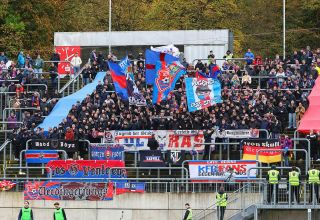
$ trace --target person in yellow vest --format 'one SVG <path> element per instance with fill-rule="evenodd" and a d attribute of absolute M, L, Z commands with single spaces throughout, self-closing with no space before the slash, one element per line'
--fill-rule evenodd
<path fill-rule="evenodd" d="M 320 202 L 319 199 L 319 191 L 320 175 L 320 171 L 314 168 L 316 167 L 312 166 L 312 169 L 309 170 L 307 176 L 308 181 L 310 190 L 309 203 L 312 203 L 313 201 L 313 197 L 315 194 L 316 200 L 316 202 Z"/>
<path fill-rule="evenodd" d="M 193 213 L 189 203 L 187 203 L 185 204 L 186 210 L 183 220 L 192 220 L 193 218 Z"/>
<path fill-rule="evenodd" d="M 293 166 L 292 169 L 293 170 L 289 172 L 288 176 L 288 180 L 290 188 L 291 194 L 291 198 L 289 202 L 291 203 L 294 199 L 294 197 L 299 205 L 300 200 L 299 196 L 300 184 L 300 174 L 297 170 L 295 166 Z"/>
<path fill-rule="evenodd" d="M 54 220 L 67 220 L 67 219 L 64 209 L 60 207 L 58 202 L 54 203 L 54 206 L 55 208 L 53 216 L 54 216 Z"/>
<path fill-rule="evenodd" d="M 218 220 L 223 220 L 224 218 L 224 214 L 226 209 L 228 197 L 224 190 L 224 187 L 221 186 L 219 190 L 219 191 L 216 196 L 216 200 L 217 212 Z"/>
<path fill-rule="evenodd" d="M 19 213 L 18 220 L 34 220 L 32 209 L 29 206 L 29 202 L 27 201 L 24 202 L 24 207 L 21 209 Z"/>
<path fill-rule="evenodd" d="M 276 166 L 274 165 L 272 165 L 271 168 L 272 169 L 268 171 L 267 179 L 268 185 L 268 190 L 267 201 L 270 205 L 271 201 L 271 199 L 274 192 L 275 201 L 277 204 L 278 200 L 278 196 L 277 196 L 279 180 L 280 180 L 280 175 L 278 170 L 276 170 Z"/>

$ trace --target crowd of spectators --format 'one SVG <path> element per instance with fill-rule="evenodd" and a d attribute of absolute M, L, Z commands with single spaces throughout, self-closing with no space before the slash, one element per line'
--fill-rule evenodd
<path fill-rule="evenodd" d="M 270 131 L 273 137 L 277 138 L 287 129 L 293 129 L 297 127 L 308 105 L 307 97 L 320 71 L 320 49 L 312 52 L 309 47 L 300 51 L 296 51 L 285 59 L 277 55 L 272 59 L 263 59 L 259 56 L 255 57 L 250 48 L 244 57 L 245 61 L 241 63 L 231 59 L 233 55 L 229 50 L 225 56 L 225 61 L 221 67 L 223 73 L 218 77 L 222 86 L 222 96 L 223 102 L 202 110 L 194 112 L 188 112 L 184 81 L 184 77 L 194 77 L 196 71 L 209 72 L 210 62 L 214 62 L 214 54 L 209 54 L 209 63 L 203 63 L 200 59 L 194 68 L 183 59 L 181 63 L 191 71 L 177 82 L 175 90 L 170 94 L 166 100 L 157 105 L 152 105 L 152 86 L 146 86 L 144 62 L 144 58 L 141 53 L 136 57 L 129 55 L 132 61 L 136 85 L 145 98 L 148 106 L 131 106 L 119 98 L 114 91 L 111 75 L 108 71 L 105 77 L 97 86 L 96 90 L 82 101 L 73 106 L 68 115 L 58 127 L 50 128 L 49 132 L 45 132 L 40 128 L 34 129 L 41 121 L 41 117 L 49 114 L 56 101 L 48 103 L 48 97 L 43 96 L 37 103 L 32 97 L 31 105 L 39 106 L 39 112 L 32 115 L 27 111 L 23 118 L 23 125 L 19 133 L 13 137 L 19 144 L 29 139 L 55 138 L 69 140 L 88 139 L 92 142 L 99 142 L 99 133 L 108 130 L 136 130 L 199 129 L 206 129 L 215 128 L 220 130 L 233 129 L 266 129 Z M 111 55 L 104 56 L 101 51 L 97 54 L 95 50 L 90 54 L 90 64 L 86 64 L 82 74 L 84 86 L 94 79 L 97 72 L 101 70 L 108 70 L 107 61 L 116 58 Z M 256 80 L 258 76 L 262 77 L 260 83 Z M 24 77 L 30 75 L 20 72 Z M 17 65 L 22 66 L 19 60 Z"/>

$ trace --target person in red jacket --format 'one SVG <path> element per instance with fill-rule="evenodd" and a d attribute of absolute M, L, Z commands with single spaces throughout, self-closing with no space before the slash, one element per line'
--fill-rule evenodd
<path fill-rule="evenodd" d="M 68 141 L 74 141 L 74 134 L 73 130 L 69 127 L 67 127 L 67 130 L 65 136 L 65 140 Z"/>

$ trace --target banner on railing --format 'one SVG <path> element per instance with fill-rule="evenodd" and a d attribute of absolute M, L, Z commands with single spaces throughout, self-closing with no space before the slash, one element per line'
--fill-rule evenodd
<path fill-rule="evenodd" d="M 259 162 L 266 163 L 271 163 L 280 162 L 282 153 L 281 151 L 262 151 L 265 150 L 270 150 L 274 149 L 277 150 L 282 149 L 281 146 L 280 141 L 277 139 L 247 139 L 242 142 L 243 152 L 243 160 L 256 160 L 256 156 L 258 152 L 259 157 L 258 158 Z"/>
<path fill-rule="evenodd" d="M 122 194 L 125 193 L 144 193 L 145 191 L 145 183 L 143 182 L 119 182 L 114 184 L 116 184 L 116 195 Z"/>
<path fill-rule="evenodd" d="M 93 201 L 104 200 L 113 200 L 113 193 L 114 183 L 110 182 L 108 183 L 76 182 L 63 182 L 41 181 L 39 182 L 27 182 L 25 185 L 24 196 L 24 200 L 89 200 Z"/>
<path fill-rule="evenodd" d="M 40 150 L 63 150 L 67 152 L 74 152 L 78 151 L 78 143 L 75 141 L 68 141 L 61 139 L 34 139 L 36 140 L 31 140 L 28 145 L 29 147 L 29 149 Z"/>
<path fill-rule="evenodd" d="M 166 153 L 166 162 L 171 165 L 177 166 L 181 166 L 183 161 L 185 160 L 185 150 L 178 151 L 174 151 L 168 150 Z"/>
<path fill-rule="evenodd" d="M 125 145 L 125 151 L 136 150 L 147 150 L 149 149 L 148 145 L 147 147 L 148 141 L 152 134 L 155 134 L 155 137 L 159 144 L 161 150 L 187 150 L 185 151 L 195 150 L 200 151 L 204 149 L 204 146 L 200 144 L 204 142 L 204 136 L 202 130 L 139 130 L 129 130 L 131 131 L 123 130 L 108 131 L 100 135 L 105 135 L 104 140 L 105 143 L 110 142 L 114 142 Z M 217 130 L 213 133 L 212 138 L 229 138 L 233 139 L 250 138 L 259 138 L 259 129 L 244 129 L 242 130 L 229 130 L 219 131 Z"/>
<path fill-rule="evenodd" d="M 26 150 L 25 153 L 26 163 L 34 163 L 43 164 L 47 163 L 52 160 L 57 160 L 59 159 L 59 155 L 57 150 Z"/>
<path fill-rule="evenodd" d="M 125 168 L 125 163 L 121 160 L 57 160 L 55 161 L 50 161 L 46 166 L 51 168 L 52 176 L 54 178 L 65 178 L 67 179 L 62 181 L 66 181 L 80 181 L 97 182 L 102 181 L 98 179 L 117 178 L 126 178 L 127 176 Z M 50 173 L 48 168 L 48 177 Z M 114 180 L 117 181 L 122 181 L 120 180 Z M 80 179 L 85 178 L 82 180 Z"/>
<path fill-rule="evenodd" d="M 165 162 L 163 158 L 162 152 L 159 150 L 143 150 L 139 152 L 140 154 L 140 167 L 165 167 Z"/>
<path fill-rule="evenodd" d="M 109 144 L 91 143 L 90 145 L 90 149 L 91 159 L 94 160 L 123 160 L 124 158 L 124 148 L 122 145 L 118 144 Z"/>
<path fill-rule="evenodd" d="M 193 181 L 224 181 L 226 178 L 225 174 L 228 171 L 230 167 L 233 168 L 235 175 L 235 179 L 238 181 L 242 181 L 246 180 L 248 176 L 247 173 L 250 168 L 256 167 L 256 161 L 252 160 L 211 160 L 213 161 L 203 160 L 188 161 L 190 178 Z M 256 178 L 256 169 L 251 169 L 249 175 L 250 178 Z"/>

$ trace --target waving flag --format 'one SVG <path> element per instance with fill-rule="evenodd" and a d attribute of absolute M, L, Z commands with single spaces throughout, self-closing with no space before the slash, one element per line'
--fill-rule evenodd
<path fill-rule="evenodd" d="M 180 64 L 181 63 L 176 61 L 174 62 L 173 62 L 168 65 L 165 64 L 165 62 L 157 62 L 156 67 L 156 77 L 155 82 L 153 88 L 153 99 L 152 101 L 155 105 L 155 103 L 159 103 L 163 100 L 165 100 L 168 95 L 174 88 L 177 81 L 182 75 L 186 73 L 184 66 Z"/>
<path fill-rule="evenodd" d="M 209 78 L 214 78 L 216 79 L 221 72 L 220 67 L 216 64 L 210 64 L 209 66 L 210 74 Z"/>
<path fill-rule="evenodd" d="M 127 91 L 129 98 L 129 104 L 131 105 L 146 106 L 146 101 L 142 94 L 139 92 L 138 88 L 135 83 L 131 65 L 130 60 L 126 57 L 120 61 L 118 65 L 119 65 L 126 77 L 127 87 Z"/>
<path fill-rule="evenodd" d="M 145 54 L 146 56 L 146 83 L 150 85 L 153 85 L 156 77 L 156 63 L 159 61 L 167 63 L 170 63 L 174 61 L 178 61 L 180 59 L 178 58 L 166 53 L 158 52 L 151 50 L 147 49 Z"/>
<path fill-rule="evenodd" d="M 210 78 L 186 78 L 185 80 L 188 108 L 189 112 L 191 112 L 206 108 L 213 105 L 217 103 L 221 103 L 222 102 L 221 97 L 221 87 L 220 82 L 214 79 Z"/>
<path fill-rule="evenodd" d="M 58 151 L 54 150 L 27 150 L 25 153 L 26 162 L 29 163 L 47 163 L 52 160 L 56 160 L 59 158 Z"/>
<path fill-rule="evenodd" d="M 129 99 L 127 89 L 127 85 L 126 76 L 118 64 L 114 63 L 109 61 L 110 62 L 108 62 L 111 74 L 112 79 L 115 87 L 115 90 L 118 96 L 120 96 L 122 100 L 127 100 Z"/>

